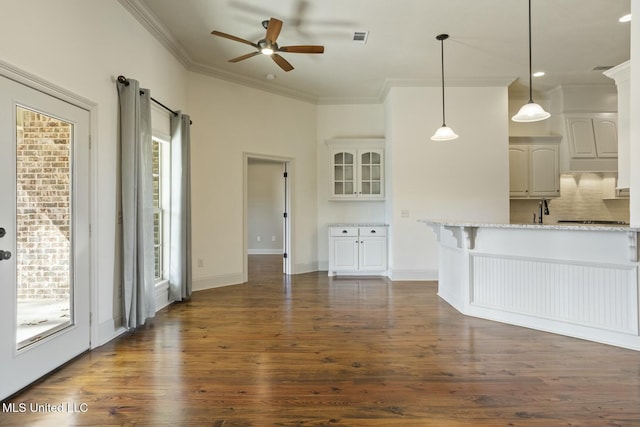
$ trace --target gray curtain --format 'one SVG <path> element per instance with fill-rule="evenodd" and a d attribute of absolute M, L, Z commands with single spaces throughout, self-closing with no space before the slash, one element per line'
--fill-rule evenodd
<path fill-rule="evenodd" d="M 117 81 L 119 101 L 119 173 L 122 214 L 122 298 L 125 327 L 134 328 L 143 324 L 147 319 L 155 316 L 155 294 L 152 168 L 152 140 L 150 98 L 149 89 L 140 90 L 139 82 L 130 78 L 126 81 Z"/>
<path fill-rule="evenodd" d="M 192 265 L 191 242 L 191 202 L 190 161 L 190 117 L 179 112 L 176 116 L 171 117 L 171 232 L 169 280 L 170 298 L 176 301 L 182 301 L 190 298 L 192 291 Z"/>

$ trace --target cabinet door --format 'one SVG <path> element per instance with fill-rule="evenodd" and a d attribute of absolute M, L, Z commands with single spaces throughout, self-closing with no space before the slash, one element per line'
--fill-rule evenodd
<path fill-rule="evenodd" d="M 348 150 L 336 150 L 331 152 L 332 160 L 332 172 L 331 193 L 333 198 L 352 198 L 357 196 L 356 165 L 356 152 Z"/>
<path fill-rule="evenodd" d="M 571 157 L 576 158 L 595 158 L 597 153 L 596 152 L 593 122 L 591 118 L 581 117 L 577 118 L 567 118 L 567 130 L 569 138 L 569 145 Z"/>
<path fill-rule="evenodd" d="M 386 270 L 387 266 L 387 256 L 386 252 L 387 240 L 383 237 L 361 237 L 359 247 L 359 263 L 360 271 L 379 271 Z"/>
<path fill-rule="evenodd" d="M 522 145 L 509 145 L 509 166 L 510 188 L 510 197 L 528 197 L 529 161 L 528 146 Z"/>
<path fill-rule="evenodd" d="M 618 156 L 618 145 L 617 122 L 614 118 L 593 118 L 593 128 L 595 136 L 597 157 L 601 157 L 614 158 Z"/>
<path fill-rule="evenodd" d="M 358 269 L 358 251 L 359 241 L 357 236 L 352 237 L 336 237 L 330 239 L 331 249 L 331 254 L 330 267 L 331 271 L 354 271 Z"/>
<path fill-rule="evenodd" d="M 382 198 L 384 190 L 383 185 L 383 150 L 358 150 L 359 170 L 359 174 L 358 197 L 367 198 Z"/>
<path fill-rule="evenodd" d="M 529 147 L 530 165 L 530 182 L 529 195 L 533 197 L 555 196 L 559 196 L 559 155 L 558 146 L 554 145 L 545 145 L 541 146 L 533 145 Z"/>

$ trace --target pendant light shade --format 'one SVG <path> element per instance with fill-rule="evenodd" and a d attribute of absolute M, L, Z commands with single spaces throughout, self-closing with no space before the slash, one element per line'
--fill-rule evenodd
<path fill-rule="evenodd" d="M 528 0 L 528 18 L 529 52 L 529 102 L 520 109 L 517 114 L 512 117 L 512 121 L 517 122 L 532 122 L 544 120 L 550 117 L 550 113 L 546 112 L 541 106 L 533 101 L 532 92 L 533 94 L 532 83 L 532 59 L 531 14 L 531 0 Z"/>
<path fill-rule="evenodd" d="M 533 102 L 529 102 L 521 107 L 517 114 L 512 117 L 512 120 L 516 122 L 531 122 L 540 121 L 546 119 L 550 117 L 550 113 L 546 112 L 539 104 Z"/>
<path fill-rule="evenodd" d="M 443 42 L 450 36 L 447 34 L 441 34 L 437 36 L 436 35 L 436 39 L 441 42 L 441 65 L 442 87 L 442 110 L 443 122 L 441 127 L 437 129 L 433 136 L 432 135 L 431 140 L 436 141 L 447 141 L 456 139 L 458 136 L 453 130 L 446 125 L 445 118 L 445 104 L 444 81 L 444 49 Z"/>
<path fill-rule="evenodd" d="M 450 127 L 446 126 L 441 126 L 443 127 L 438 128 L 434 134 L 431 138 L 431 140 L 438 141 L 447 141 L 452 140 L 458 138 L 458 136 Z"/>

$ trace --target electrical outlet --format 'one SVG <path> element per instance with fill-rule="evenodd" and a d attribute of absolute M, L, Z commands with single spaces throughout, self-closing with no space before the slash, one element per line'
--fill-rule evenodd
<path fill-rule="evenodd" d="M 261 236 L 257 236 L 257 242 L 261 242 Z"/>
<path fill-rule="evenodd" d="M 402 209 L 401 212 L 401 217 L 403 218 L 407 218 L 411 215 L 410 214 L 408 209 Z"/>
<path fill-rule="evenodd" d="M 276 241 L 276 237 L 274 234 L 271 239 L 272 242 L 275 242 Z"/>
<path fill-rule="evenodd" d="M 204 262 L 203 259 L 198 259 L 197 261 L 197 265 L 200 269 L 201 268 L 204 266 Z"/>

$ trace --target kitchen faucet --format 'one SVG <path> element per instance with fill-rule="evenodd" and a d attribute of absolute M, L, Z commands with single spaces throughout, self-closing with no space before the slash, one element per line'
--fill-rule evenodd
<path fill-rule="evenodd" d="M 539 206 L 538 223 L 541 224 L 543 223 L 543 215 L 549 215 L 548 201 L 544 198 L 542 198 L 539 202 Z M 534 215 L 534 223 L 535 221 L 535 213 Z"/>

